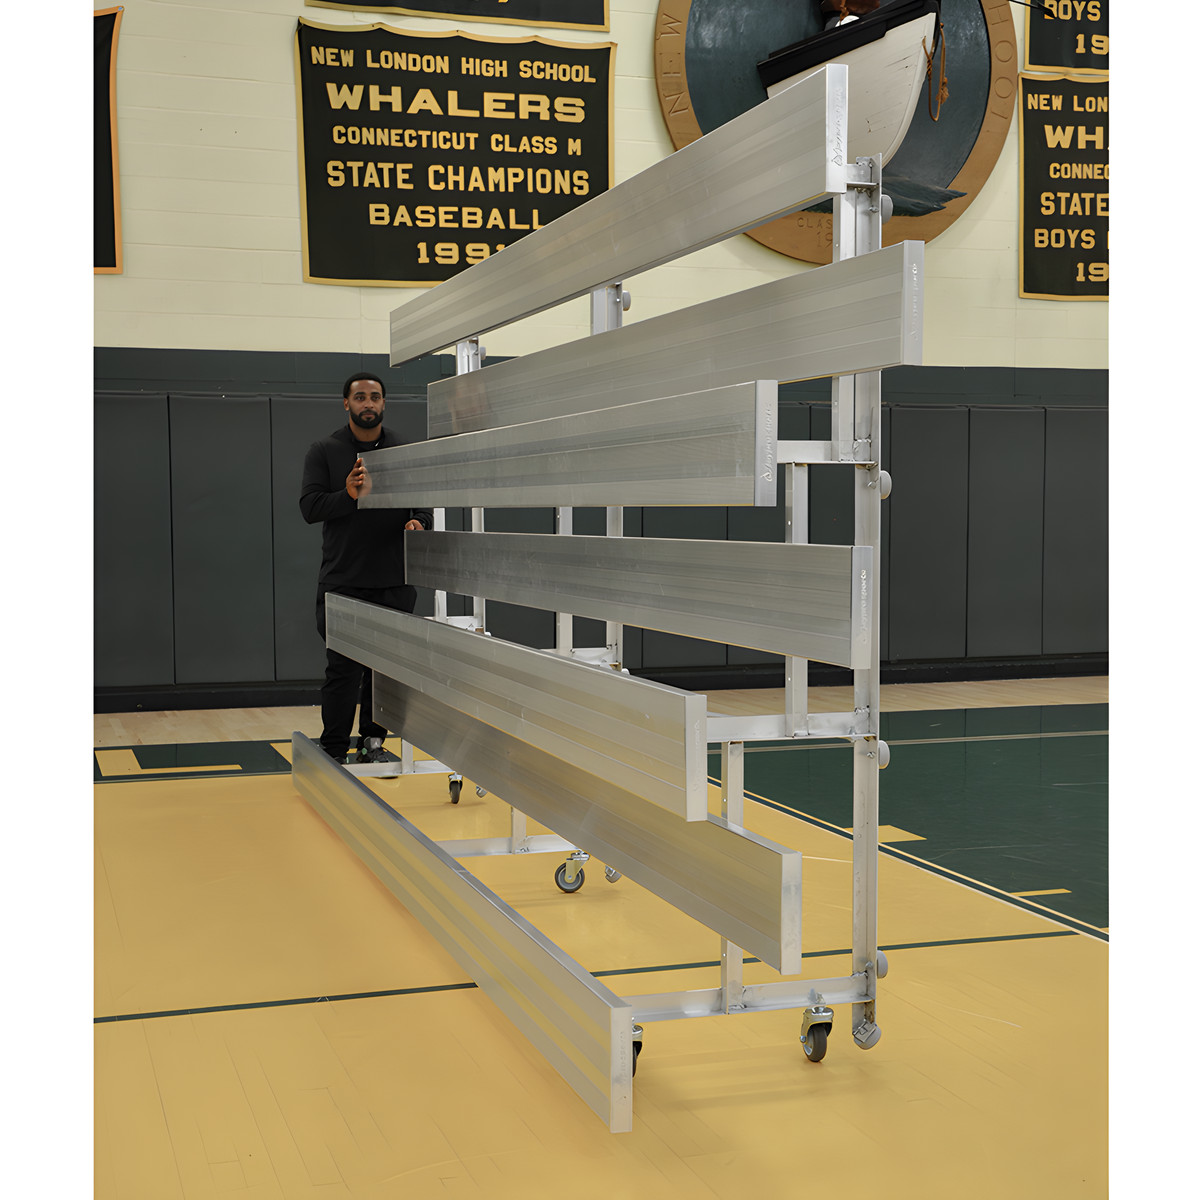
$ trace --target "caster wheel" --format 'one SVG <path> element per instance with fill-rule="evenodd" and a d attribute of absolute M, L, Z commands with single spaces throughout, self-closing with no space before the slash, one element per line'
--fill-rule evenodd
<path fill-rule="evenodd" d="M 570 894 L 576 892 L 584 885 L 584 870 L 580 868 L 572 882 L 568 883 L 566 877 L 566 863 L 559 865 L 554 875 L 554 882 L 562 892 Z"/>
<path fill-rule="evenodd" d="M 450 781 L 449 788 L 450 799 L 452 804 L 458 804 L 460 799 L 462 784 L 461 780 Z"/>
<path fill-rule="evenodd" d="M 487 794 L 487 790 L 479 786 L 475 788 L 477 797 L 484 798 Z"/>
<path fill-rule="evenodd" d="M 823 1024 L 815 1024 L 810 1027 L 806 1036 L 801 1042 L 806 1056 L 810 1062 L 819 1062 L 824 1058 L 827 1050 L 827 1042 L 828 1026 Z"/>
<path fill-rule="evenodd" d="M 868 1050 L 874 1047 L 879 1041 L 881 1037 L 881 1029 L 872 1021 L 863 1021 L 853 1032 L 854 1041 L 862 1050 Z"/>
<path fill-rule="evenodd" d="M 633 1053 L 633 1058 L 631 1075 L 636 1076 L 638 1060 L 642 1049 L 642 1041 L 635 1041 L 632 1043 Z"/>
<path fill-rule="evenodd" d="M 610 883 L 614 883 L 618 881 L 622 878 L 622 874 L 610 866 L 605 866 L 605 878 Z"/>

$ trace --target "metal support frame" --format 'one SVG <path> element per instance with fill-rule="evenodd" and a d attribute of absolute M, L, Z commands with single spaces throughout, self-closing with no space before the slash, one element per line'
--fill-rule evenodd
<path fill-rule="evenodd" d="M 630 306 L 630 295 L 619 281 L 593 290 L 591 296 L 591 335 L 595 335 L 621 328 L 624 314 Z M 603 662 L 620 669 L 621 659 L 621 626 L 614 622 L 606 622 L 606 644 L 601 653 L 592 652 L 579 656 L 591 662 Z M 577 655 L 573 641 L 574 627 L 574 613 L 556 611 L 555 616 L 555 648 L 557 653 L 564 655 Z M 573 536 L 573 508 L 558 506 L 555 510 L 555 533 L 567 536 Z M 622 506 L 606 506 L 606 536 L 621 536 Z M 568 879 L 573 880 L 574 876 L 568 871 Z"/>
<path fill-rule="evenodd" d="M 472 599 L 472 617 L 475 631 L 484 631 L 486 627 L 486 599 L 481 595 L 474 595 Z M 471 529 L 473 533 L 484 533 L 484 507 L 471 507 Z"/>
<path fill-rule="evenodd" d="M 797 980 L 757 985 L 744 985 L 742 949 L 726 937 L 721 941 L 721 983 L 719 988 L 629 997 L 638 1024 L 711 1015 L 798 1008 L 826 1023 L 830 1005 L 850 1004 L 853 1041 L 862 1049 L 871 1049 L 882 1036 L 876 1020 L 877 981 L 886 971 L 886 960 L 878 948 L 878 819 L 879 769 L 887 763 L 886 748 L 879 740 L 879 609 L 877 589 L 867 588 L 859 616 L 869 632 L 870 665 L 854 669 L 854 712 L 815 715 L 807 712 L 807 662 L 802 659 L 788 659 L 785 713 L 750 717 L 708 716 L 708 741 L 722 743 L 722 814 L 733 828 L 740 825 L 744 800 L 743 749 L 745 740 L 792 740 L 803 737 L 846 738 L 853 746 L 852 971 L 848 977 Z M 785 472 L 787 541 L 807 543 L 807 462 L 841 463 L 855 470 L 855 545 L 877 559 L 880 547 L 880 500 L 891 481 L 881 478 L 881 373 L 868 372 L 833 381 L 833 431 L 830 443 L 780 443 L 778 453 Z M 851 257 L 879 247 L 882 231 L 881 162 L 878 156 L 848 167 L 849 186 L 845 197 L 834 197 L 835 256 Z M 919 296 L 913 326 L 920 335 Z"/>
<path fill-rule="evenodd" d="M 744 822 L 744 742 L 723 742 L 721 748 L 722 816 L 731 826 L 742 827 Z M 723 1012 L 728 1013 L 743 1009 L 743 953 L 742 948 L 723 938 L 721 944 L 721 999 Z"/>
<path fill-rule="evenodd" d="M 852 1005 L 852 1033 L 858 1045 L 867 1050 L 879 1040 L 875 1001 L 878 946 L 878 844 L 880 691 L 878 595 L 872 590 L 868 616 L 872 649 L 870 668 L 854 670 L 854 710 L 866 717 L 865 737 L 853 743 L 853 895 L 852 972 L 866 977 L 866 998 Z M 881 372 L 870 372 L 834 382 L 835 435 L 839 461 L 854 463 L 855 545 L 871 547 L 877 562 L 880 553 Z M 834 256 L 836 260 L 869 253 L 882 245 L 882 156 L 857 161 L 858 171 L 848 169 L 848 191 L 834 199 Z"/>
<path fill-rule="evenodd" d="M 560 655 L 569 656 L 573 650 L 573 615 L 568 612 L 555 612 L 555 649 Z M 556 507 L 555 512 L 555 534 L 562 536 L 573 536 L 573 507 Z"/>
<path fill-rule="evenodd" d="M 605 620 L 606 649 L 612 665 L 617 669 L 621 669 L 624 661 L 623 644 L 623 623 L 609 620 Z M 623 525 L 623 506 L 608 506 L 606 510 L 606 537 L 619 538 L 624 536 Z"/>
<path fill-rule="evenodd" d="M 440 623 L 454 623 L 481 631 L 486 628 L 486 599 L 481 596 L 473 597 L 472 612 L 469 622 L 448 617 L 448 592 L 443 589 L 435 589 L 433 599 L 433 619 Z M 480 370 L 486 358 L 486 348 L 480 345 L 478 337 L 469 337 L 457 343 L 455 349 L 456 375 Z M 412 773 L 412 745 L 402 741 L 402 763 L 401 774 Z M 433 507 L 433 532 L 445 532 L 445 507 Z M 472 532 L 482 532 L 484 527 L 483 508 L 472 508 Z"/>
<path fill-rule="evenodd" d="M 784 466 L 785 490 L 785 541 L 790 544 L 807 545 L 809 525 L 808 502 L 808 469 L 806 465 L 788 462 Z M 806 657 L 785 656 L 785 727 L 793 732 L 808 731 L 808 669 Z"/>
<path fill-rule="evenodd" d="M 435 589 L 433 621 L 481 632 L 486 630 L 486 598 L 480 595 L 472 596 L 472 611 L 469 617 L 450 618 L 448 614 L 447 589 Z M 455 349 L 456 375 L 480 370 L 486 360 L 486 347 L 480 345 L 478 337 L 469 337 L 457 343 Z M 424 773 L 454 773 L 437 760 L 414 764 L 412 743 L 401 740 L 401 774 Z M 483 532 L 485 527 L 483 507 L 471 507 L 471 530 L 476 533 Z M 445 507 L 434 507 L 433 512 L 433 532 L 445 532 Z M 372 775 L 383 774 L 383 770 L 376 768 L 368 772 Z M 359 767 L 359 775 L 368 773 Z M 513 846 L 517 841 L 514 830 Z M 514 812 L 514 825 L 518 815 Z"/>
<path fill-rule="evenodd" d="M 591 301 L 591 335 L 595 335 L 621 328 L 623 324 L 623 315 L 631 306 L 631 297 L 620 280 L 604 287 L 593 290 Z M 603 660 L 618 670 L 622 669 L 623 657 L 623 623 L 605 620 L 605 643 Z M 623 506 L 606 506 L 606 526 L 605 533 L 607 537 L 623 537 Z"/>
<path fill-rule="evenodd" d="M 460 375 L 481 369 L 487 350 L 480 346 L 478 337 L 471 337 L 457 343 L 455 356 L 456 362 L 456 374 Z M 434 619 L 440 622 L 448 622 L 447 593 L 443 590 L 434 590 Z M 481 629 L 485 628 L 484 600 L 480 597 L 475 597 L 473 606 L 472 621 L 474 627 Z M 434 531 L 445 531 L 445 507 L 434 507 L 433 511 Z M 483 531 L 483 508 L 472 508 L 472 531 Z"/>
<path fill-rule="evenodd" d="M 881 157 L 846 163 L 846 68 L 834 63 L 718 131 L 392 314 L 392 365 L 455 340 L 458 376 L 481 370 L 478 334 L 592 290 L 592 346 L 544 351 L 480 375 L 478 385 L 430 385 L 442 403 L 428 443 L 369 455 L 373 488 L 363 507 L 435 506 L 435 529 L 444 532 L 444 503 L 473 507 L 472 537 L 496 539 L 483 533 L 484 504 L 554 505 L 557 535 L 572 536 L 572 504 L 605 505 L 607 537 L 623 536 L 621 503 L 775 503 L 776 465 L 783 465 L 789 554 L 808 544 L 808 463 L 841 464 L 854 471 L 855 529 L 848 602 L 854 711 L 809 714 L 806 660 L 829 646 L 803 641 L 786 645 L 785 712 L 748 718 L 703 713 L 691 696 L 570 661 L 573 616 L 557 606 L 557 654 L 522 649 L 444 627 L 450 623 L 483 632 L 486 601 L 501 575 L 478 556 L 447 566 L 425 554 L 426 568 L 479 593 L 470 618 L 449 618 L 439 589 L 432 626 L 354 601 L 332 598 L 329 639 L 375 669 L 375 718 L 402 736 L 402 773 L 447 769 L 442 762 L 413 762 L 414 743 L 513 804 L 510 836 L 432 843 L 297 734 L 294 773 L 302 792 L 447 948 L 478 947 L 466 968 L 614 1131 L 631 1127 L 631 1048 L 643 1022 L 789 1008 L 805 1010 L 802 1030 L 832 1021 L 831 1004 L 850 1004 L 853 1040 L 865 1050 L 878 1042 L 877 981 L 888 967 L 878 948 L 878 772 L 888 758 L 879 737 L 879 603 L 871 572 L 880 552 L 880 500 L 891 484 L 880 470 L 880 366 L 920 362 L 923 246 L 915 242 L 881 251 Z M 745 302 L 775 304 L 764 288 L 620 330 L 629 295 L 618 280 L 806 204 L 805 190 L 833 196 L 834 264 L 780 287 L 794 300 L 777 339 L 830 335 L 805 317 L 826 285 L 841 290 L 839 359 L 811 372 L 834 374 L 830 441 L 778 442 L 774 381 L 752 381 L 773 353 L 758 330 L 743 368 L 737 361 Z M 570 891 L 590 853 L 602 857 L 610 883 L 624 874 L 715 931 L 722 942 L 720 987 L 618 999 L 530 928 L 493 954 L 480 943 L 515 924 L 511 912 L 453 858 L 541 852 L 567 855 L 561 875 Z M 744 742 L 842 737 L 853 744 L 852 968 L 844 977 L 745 983 L 742 954 L 749 952 L 785 975 L 800 974 L 800 855 L 744 828 Z M 652 354 L 671 322 L 702 346 L 741 319 L 715 358 L 677 373 Z M 709 815 L 697 775 L 705 735 L 721 745 L 721 816 Z M 551 596 L 574 550 L 565 546 L 545 558 L 535 585 Z M 620 665 L 622 606 L 607 612 L 605 662 Z M 810 547 L 796 595 L 813 584 L 831 547 Z M 676 579 L 659 606 L 676 615 L 687 584 Z M 704 487 L 693 492 L 687 459 L 708 463 Z M 583 583 L 560 592 L 576 611 L 588 603 Z M 708 390 L 663 387 L 664 379 L 711 380 Z M 530 837 L 525 812 L 556 833 Z M 713 466 L 738 438 L 737 465 Z M 781 135 L 795 153 L 766 152 Z M 650 356 L 630 368 L 625 348 Z M 581 360 L 592 378 L 578 382 Z"/>

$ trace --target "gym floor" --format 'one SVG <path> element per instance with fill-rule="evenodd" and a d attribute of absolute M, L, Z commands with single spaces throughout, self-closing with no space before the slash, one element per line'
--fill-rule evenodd
<path fill-rule="evenodd" d="M 866 1053 L 853 1046 L 845 1010 L 837 1011 L 826 1060 L 808 1064 L 798 1041 L 798 1011 L 648 1024 L 634 1088 L 634 1132 L 614 1136 L 290 787 L 290 731 L 320 732 L 313 708 L 96 716 L 96 1197 L 126 1200 L 208 1197 L 235 1190 L 250 1197 L 675 1197 L 785 1195 L 862 1180 L 887 1197 L 1099 1197 L 1107 1194 L 1107 680 L 1079 679 L 883 688 L 891 764 L 881 779 L 880 933 L 891 967 L 879 990 L 880 1045 Z M 566 897 L 553 886 L 554 855 L 465 860 L 470 869 L 572 956 L 623 996 L 718 985 L 719 938 L 626 878 L 611 886 L 593 859 L 582 891 Z M 840 746 L 751 746 L 746 757 L 747 826 L 804 853 L 804 975 L 848 971 L 850 934 L 848 755 Z M 451 807 L 442 775 L 375 781 L 377 792 L 435 839 L 507 834 L 508 807 L 467 787 Z M 774 711 L 782 699 L 769 690 L 709 695 L 714 712 Z M 843 689 L 812 690 L 814 712 L 845 707 Z M 747 982 L 779 977 L 766 965 L 749 962 Z"/>

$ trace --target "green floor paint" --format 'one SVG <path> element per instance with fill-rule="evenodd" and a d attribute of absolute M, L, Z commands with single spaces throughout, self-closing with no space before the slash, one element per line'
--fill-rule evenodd
<path fill-rule="evenodd" d="M 1102 928 L 1107 927 L 1107 735 L 1107 716 L 1106 704 L 883 714 L 882 733 L 892 750 L 891 763 L 880 780 L 880 822 L 920 835 L 925 841 L 902 843 L 905 852 L 1008 892 L 1063 888 L 1069 893 L 1036 897 L 1037 903 Z M 844 828 L 852 824 L 851 759 L 846 743 L 822 744 L 828 748 L 753 743 L 746 747 L 745 789 Z M 720 776 L 720 754 L 709 754 L 709 774 Z"/>
<path fill-rule="evenodd" d="M 931 738 L 997 736 L 1107 731 L 1108 704 L 1064 705 L 882 713 L 881 718 L 881 736 L 888 742 Z"/>
<path fill-rule="evenodd" d="M 1107 704 L 883 713 L 880 731 L 892 750 L 891 764 L 880 780 L 880 821 L 926 839 L 900 844 L 907 853 L 1009 893 L 1064 888 L 1069 892 L 1035 897 L 1038 904 L 1105 929 L 1107 925 Z M 800 743 L 748 743 L 745 764 L 746 790 L 843 828 L 851 825 L 851 759 L 846 742 Z M 291 767 L 268 741 L 248 741 L 129 747 L 143 774 L 103 777 L 94 759 L 96 782 L 287 773 Z M 168 768 L 235 764 L 240 770 L 155 775 Z M 720 753 L 709 755 L 709 774 L 719 778 Z"/>
<path fill-rule="evenodd" d="M 102 775 L 98 761 L 94 758 L 94 781 L 99 782 L 125 782 L 132 780 L 163 778 L 206 778 L 214 775 L 233 776 L 240 774 L 278 774 L 290 772 L 292 766 L 268 741 L 232 741 L 184 744 L 172 744 L 126 747 L 104 747 L 100 749 L 131 749 L 143 773 L 135 775 Z M 186 775 L 170 773 L 156 776 L 153 772 L 182 767 L 199 768 L 237 763 L 239 771 L 189 771 Z"/>

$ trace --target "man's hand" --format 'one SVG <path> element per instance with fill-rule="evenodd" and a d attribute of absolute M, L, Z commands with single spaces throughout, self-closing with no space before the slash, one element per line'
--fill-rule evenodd
<path fill-rule="evenodd" d="M 357 501 L 366 482 L 366 469 L 361 458 L 358 458 L 346 480 L 346 490 L 350 497 Z"/>
<path fill-rule="evenodd" d="M 418 519 L 412 519 L 407 522 L 405 526 L 405 531 L 416 530 L 425 530 L 423 525 Z"/>

